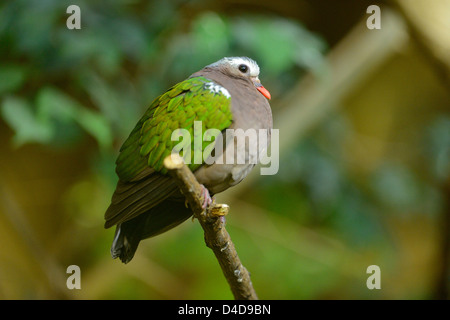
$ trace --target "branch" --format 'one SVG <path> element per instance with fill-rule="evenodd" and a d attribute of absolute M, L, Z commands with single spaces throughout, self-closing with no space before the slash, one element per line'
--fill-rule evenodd
<path fill-rule="evenodd" d="M 175 179 L 181 190 L 185 196 L 194 214 L 194 217 L 198 219 L 204 231 L 205 244 L 213 251 L 221 267 L 227 281 L 236 300 L 254 300 L 258 299 L 251 282 L 249 272 L 242 264 L 239 258 L 234 245 L 228 233 L 225 228 L 225 216 L 228 212 L 229 207 L 225 204 L 211 204 L 205 211 L 202 207 L 202 187 L 198 182 L 193 174 L 185 164 L 180 156 L 174 154 L 165 158 L 164 165 Z"/>

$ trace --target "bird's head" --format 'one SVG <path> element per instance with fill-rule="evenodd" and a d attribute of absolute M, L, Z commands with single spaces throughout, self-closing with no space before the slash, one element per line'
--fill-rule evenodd
<path fill-rule="evenodd" d="M 259 79 L 260 68 L 257 63 L 253 60 L 247 57 L 226 57 L 206 67 L 213 68 L 218 68 L 224 73 L 231 77 L 238 78 L 249 79 L 254 85 L 257 90 L 265 97 L 270 100 L 271 96 L 268 90 L 264 88 Z"/>

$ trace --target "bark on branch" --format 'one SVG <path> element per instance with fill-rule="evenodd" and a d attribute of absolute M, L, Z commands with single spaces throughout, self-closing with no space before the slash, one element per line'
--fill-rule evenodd
<path fill-rule="evenodd" d="M 202 188 L 191 171 L 184 163 L 182 158 L 177 155 L 172 155 L 165 158 L 164 165 L 177 182 L 182 192 L 185 196 L 194 214 L 194 217 L 198 219 L 204 231 L 205 244 L 213 251 L 221 267 L 227 281 L 236 300 L 254 300 L 258 299 L 255 291 L 252 285 L 249 273 L 242 264 L 239 258 L 234 245 L 225 227 L 225 216 L 228 212 L 229 207 L 224 204 L 215 204 L 215 202 L 208 206 L 205 211 L 202 207 L 203 201 Z"/>

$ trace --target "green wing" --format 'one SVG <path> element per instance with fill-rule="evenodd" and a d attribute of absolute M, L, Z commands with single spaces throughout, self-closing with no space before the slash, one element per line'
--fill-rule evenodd
<path fill-rule="evenodd" d="M 116 162 L 116 171 L 121 180 L 128 181 L 134 178 L 147 167 L 164 174 L 166 173 L 163 163 L 164 158 L 170 154 L 172 150 L 180 141 L 171 141 L 172 132 L 178 129 L 185 129 L 190 132 L 191 142 L 191 164 L 188 165 L 193 172 L 202 164 L 195 164 L 193 160 L 194 152 L 193 146 L 194 128 L 194 121 L 202 121 L 202 132 L 208 129 L 214 128 L 221 131 L 230 126 L 232 121 L 231 100 L 229 96 L 220 91 L 210 89 L 211 80 L 201 77 L 194 77 L 186 80 L 176 85 L 155 100 L 141 119 L 121 148 L 121 152 Z M 202 142 L 202 152 L 211 141 Z"/>
<path fill-rule="evenodd" d="M 213 128 L 222 131 L 231 125 L 232 121 L 231 104 L 231 98 L 225 89 L 203 77 L 194 77 L 186 80 L 174 86 L 154 101 L 140 120 L 120 149 L 120 154 L 116 162 L 116 170 L 119 180 L 110 205 L 105 214 L 105 227 L 107 228 L 131 219 L 149 210 L 163 201 L 178 190 L 174 181 L 166 174 L 166 170 L 163 166 L 163 161 L 180 142 L 171 140 L 172 132 L 178 129 L 186 129 L 191 135 L 191 161 L 194 156 L 194 121 L 202 121 L 202 132 Z M 188 167 L 193 171 L 202 165 L 191 162 Z M 202 153 L 212 142 L 208 141 L 202 143 Z"/>

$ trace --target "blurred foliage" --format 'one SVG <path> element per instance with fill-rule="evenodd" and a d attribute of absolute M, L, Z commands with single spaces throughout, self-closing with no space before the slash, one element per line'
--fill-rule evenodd
<path fill-rule="evenodd" d="M 156 1 L 144 6 L 140 5 L 129 6 L 135 10 L 119 10 L 126 2 L 117 1 L 105 5 L 95 2 L 81 1 L 76 4 L 82 7 L 82 31 L 73 31 L 64 27 L 65 9 L 68 1 L 46 1 L 39 2 L 19 1 L 3 3 L 1 13 L 1 54 L 3 58 L 0 70 L 3 118 L 16 132 L 15 141 L 18 145 L 29 142 L 66 145 L 78 140 L 83 134 L 79 129 L 92 136 L 103 150 L 111 148 L 115 133 L 120 140 L 124 139 L 149 102 L 175 82 L 180 81 L 205 65 L 226 56 L 247 54 L 258 60 L 269 82 L 279 79 L 285 80 L 272 90 L 277 95 L 287 82 L 298 76 L 298 70 L 292 67 L 313 68 L 320 64 L 325 45 L 322 40 L 308 32 L 296 22 L 274 17 L 255 16 L 231 18 L 211 12 L 206 12 L 194 18 L 189 29 L 185 28 L 183 19 L 176 19 L 178 3 L 169 1 Z M 40 14 L 45 14 L 46 19 L 42 19 Z M 271 50 L 276 45 L 277 51 Z M 58 130 L 62 126 L 66 129 Z"/>
<path fill-rule="evenodd" d="M 68 264 L 78 264 L 83 272 L 82 291 L 69 293 L 42 285 L 42 271 L 31 271 L 24 267 L 22 281 L 13 271 L 18 260 L 11 262 L 0 259 L 0 271 L 13 274 L 0 290 L 0 296 L 12 298 L 163 299 L 232 298 L 214 255 L 204 246 L 200 227 L 187 222 L 172 231 L 142 243 L 133 262 L 125 266 L 109 258 L 113 230 L 103 231 L 103 215 L 115 185 L 114 161 L 119 147 L 151 101 L 171 86 L 206 65 L 226 56 L 247 55 L 258 61 L 262 71 L 261 80 L 272 93 L 274 118 L 277 114 L 277 102 L 308 71 L 323 77 L 331 77 L 324 56 L 328 50 L 327 41 L 295 20 L 276 15 L 246 12 L 232 15 L 209 10 L 192 14 L 196 1 L 69 1 L 49 0 L 35 1 L 15 0 L 0 3 L 0 113 L 2 120 L 12 131 L 13 151 L 33 157 L 32 145 L 51 154 L 71 162 L 66 167 L 60 163 L 44 164 L 45 160 L 31 158 L 38 166 L 59 172 L 57 167 L 71 176 L 57 192 L 55 212 L 49 212 L 34 206 L 27 212 L 38 243 L 63 273 Z M 418 138 L 406 147 L 418 150 L 416 160 L 403 161 L 395 152 L 387 155 L 368 173 L 352 155 L 348 146 L 361 134 L 354 123 L 354 115 L 343 106 L 325 117 L 324 121 L 281 158 L 279 174 L 264 177 L 238 201 L 232 211 L 243 215 L 229 217 L 229 230 L 244 264 L 251 271 L 256 290 L 261 298 L 278 299 L 350 298 L 421 298 L 430 296 L 430 285 L 422 284 L 410 292 L 407 284 L 397 292 L 393 288 L 371 293 L 365 286 L 365 268 L 371 264 L 381 263 L 389 281 L 397 278 L 402 262 L 398 256 L 395 224 L 415 214 L 418 221 L 439 216 L 446 196 L 440 187 L 449 177 L 450 133 L 450 118 L 440 111 L 433 114 L 414 133 Z M 82 30 L 68 30 L 65 25 L 67 7 L 76 3 L 82 10 Z M 87 167 L 65 168 L 79 162 L 88 163 Z M 426 277 L 433 277 L 433 270 Z"/>

